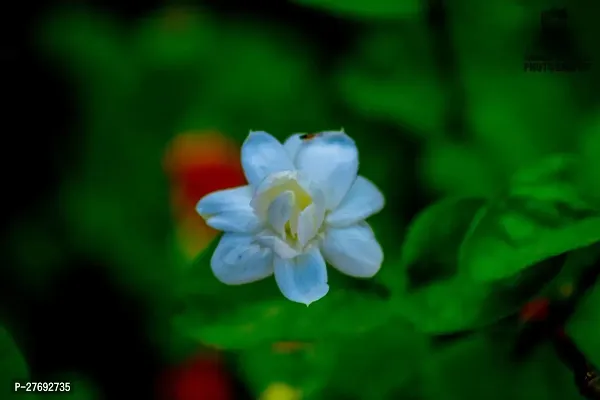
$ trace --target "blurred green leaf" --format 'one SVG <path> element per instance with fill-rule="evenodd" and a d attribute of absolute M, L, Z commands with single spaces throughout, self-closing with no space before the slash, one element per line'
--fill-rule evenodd
<path fill-rule="evenodd" d="M 563 297 L 565 288 L 573 285 L 581 279 L 582 274 L 584 274 L 600 260 L 600 243 L 595 244 L 566 253 L 562 256 L 565 260 L 563 267 L 549 285 L 545 286 L 539 295 L 540 297 L 555 298 L 558 296 Z M 520 276 L 527 275 L 527 271 L 535 270 L 535 267 L 524 271 Z M 574 286 L 573 290 L 578 290 Z"/>
<path fill-rule="evenodd" d="M 398 399 L 411 398 L 405 395 L 397 395 L 411 383 L 421 359 L 428 353 L 427 337 L 417 332 L 404 321 L 392 321 L 373 331 L 355 338 L 351 338 L 337 343 L 335 363 L 330 374 L 330 382 L 328 387 L 336 396 L 331 395 L 327 398 L 354 398 L 378 400 Z"/>
<path fill-rule="evenodd" d="M 500 338 L 492 339 L 483 335 L 477 335 L 452 344 L 447 347 L 431 353 L 422 363 L 423 394 L 425 398 L 451 400 L 504 400 L 508 399 L 521 400 L 541 399 L 556 400 L 580 400 L 579 395 L 568 370 L 559 361 L 550 346 L 543 346 L 525 362 L 518 362 L 510 360 L 511 341 Z"/>
<path fill-rule="evenodd" d="M 230 288 L 224 288 L 215 296 L 207 296 L 193 302 L 175 317 L 174 328 L 182 334 L 203 343 L 229 349 L 240 349 L 277 341 L 305 341 L 324 340 L 337 337 L 355 336 L 371 330 L 384 323 L 389 319 L 389 309 L 382 300 L 365 298 L 359 294 L 340 287 L 334 287 L 327 296 L 308 307 L 293 303 L 283 297 L 278 291 L 274 281 L 255 283 L 253 287 L 246 290 L 238 289 L 238 294 Z M 235 302 L 224 300 L 227 296 L 234 296 Z M 207 317 L 206 310 L 210 307 L 214 308 Z M 271 295 L 265 300 L 265 291 Z"/>
<path fill-rule="evenodd" d="M 435 334 L 447 333 L 478 328 L 492 323 L 515 312 L 525 302 L 545 287 L 547 283 L 553 279 L 562 267 L 563 259 L 552 259 L 538 265 L 527 274 L 523 274 L 509 282 L 499 282 L 489 283 L 473 281 L 470 276 L 458 270 L 458 252 L 463 238 L 469 227 L 474 216 L 486 201 L 482 199 L 462 199 L 450 198 L 439 202 L 423 211 L 413 222 L 403 246 L 402 270 L 407 274 L 407 290 L 403 293 L 392 293 L 395 310 L 414 324 L 420 331 Z"/>
<path fill-rule="evenodd" d="M 581 156 L 581 165 L 579 177 L 583 186 L 588 190 L 594 201 L 600 203 L 600 163 L 597 161 L 600 154 L 600 116 L 594 113 L 591 121 L 587 123 L 586 131 L 582 138 L 579 148 Z"/>
<path fill-rule="evenodd" d="M 575 159 L 565 155 L 556 155 L 531 168 L 524 169 L 513 178 L 507 194 L 491 202 L 489 206 L 481 211 L 474 222 L 462 246 L 460 256 L 460 267 L 466 271 L 477 281 L 490 281 L 508 278 L 545 259 L 573 250 L 590 245 L 600 240 L 600 215 L 597 209 L 588 204 L 576 183 L 572 172 L 577 170 Z"/>
<path fill-rule="evenodd" d="M 518 311 L 523 304 L 544 288 L 546 283 L 553 278 L 559 268 L 554 268 L 550 274 L 543 271 L 514 284 L 498 283 L 488 284 L 473 281 L 467 277 L 458 275 L 448 280 L 439 281 L 413 292 L 409 292 L 394 300 L 396 314 L 403 316 L 415 325 L 420 331 L 430 334 L 444 334 L 482 328 L 498 321 Z"/>
<path fill-rule="evenodd" d="M 196 74 L 196 79 L 189 81 L 185 93 L 195 92 L 194 98 L 189 101 L 174 129 L 178 132 L 191 129 L 216 129 L 242 142 L 250 130 L 266 130 L 281 139 L 298 130 L 307 131 L 318 131 L 330 124 L 330 101 L 315 60 L 315 48 L 302 36 L 282 24 L 265 24 L 248 19 L 231 19 L 216 20 L 217 30 L 205 35 L 216 35 L 213 39 L 217 45 L 219 57 L 214 57 L 215 51 L 205 55 L 198 63 L 190 64 L 192 73 Z M 180 74 L 180 69 L 174 68 L 175 73 Z M 201 44 L 207 39 L 202 37 Z"/>
<path fill-rule="evenodd" d="M 114 267 L 113 273 L 119 278 L 130 284 L 134 288 L 140 288 L 149 294 L 170 282 L 169 277 L 172 271 L 167 262 L 167 230 L 157 225 L 156 217 L 161 215 L 160 208 L 153 208 L 146 204 L 129 204 L 123 198 L 124 193 L 110 192 L 110 187 L 99 187 L 91 188 L 77 185 L 64 190 L 64 207 L 68 211 L 67 218 L 73 235 L 71 240 L 77 248 L 97 256 L 101 260 L 109 261 L 108 266 Z M 138 228 L 144 225 L 148 226 L 151 220 L 155 225 L 145 231 Z M 167 205 L 164 206 L 165 218 L 168 222 Z M 153 295 L 161 295 L 161 292 L 154 292 Z"/>
<path fill-rule="evenodd" d="M 23 383 L 29 381 L 30 374 L 27 363 L 13 339 L 11 335 L 6 328 L 0 326 L 0 375 L 1 379 L 0 398 L 8 400 L 17 399 L 34 400 L 38 398 L 35 394 L 26 392 L 22 388 L 18 393 L 14 392 L 15 380 Z"/>
<path fill-rule="evenodd" d="M 303 399 L 359 398 L 380 399 L 390 399 L 409 383 L 415 373 L 415 369 L 427 348 L 427 338 L 402 321 L 390 321 L 377 329 L 362 335 L 305 344 L 303 348 L 290 353 L 275 353 L 266 346 L 257 347 L 243 352 L 240 361 L 240 370 L 256 393 L 261 392 L 272 382 L 283 382 L 302 391 Z M 374 369 L 378 370 L 378 374 L 373 374 Z M 364 383 L 368 376 L 369 384 Z"/>
<path fill-rule="evenodd" d="M 53 59 L 60 57 L 64 67 L 68 68 L 69 72 L 79 78 L 79 83 L 86 89 L 90 87 L 103 90 L 108 89 L 117 90 L 130 87 L 136 78 L 135 62 L 127 48 L 128 41 L 124 40 L 126 31 L 112 16 L 95 10 L 94 12 L 59 12 L 49 16 L 39 27 L 37 34 L 37 40 L 43 51 Z"/>
<path fill-rule="evenodd" d="M 274 383 L 283 383 L 301 392 L 301 399 L 312 400 L 323 399 L 321 394 L 324 388 L 329 385 L 330 375 L 336 359 L 335 343 L 326 342 L 315 344 L 307 343 L 305 347 L 292 352 L 278 352 L 270 345 L 261 345 L 242 351 L 238 360 L 238 367 L 243 380 L 249 385 L 256 398 Z"/>
<path fill-rule="evenodd" d="M 475 214 L 485 203 L 486 199 L 474 198 L 449 198 L 440 201 L 428 207 L 414 218 L 409 228 L 402 247 L 401 266 L 407 275 L 409 288 L 417 288 L 432 281 L 453 277 L 457 271 L 457 250 L 462 242 L 464 235 L 468 230 Z"/>
<path fill-rule="evenodd" d="M 424 137 L 434 137 L 443 134 L 445 98 L 443 88 L 438 80 L 431 46 L 429 33 L 421 22 L 411 20 L 399 25 L 374 27 L 362 33 L 356 48 L 340 66 L 340 70 L 335 78 L 341 98 L 355 111 L 364 117 L 393 123 L 403 128 L 403 132 Z"/>
<path fill-rule="evenodd" d="M 500 183 L 493 165 L 491 165 L 483 152 L 475 146 L 452 142 L 447 140 L 429 140 L 418 160 L 420 166 L 419 174 L 426 186 L 436 194 L 447 195 L 476 196 L 492 196 Z"/>
<path fill-rule="evenodd" d="M 598 366 L 600 365 L 600 284 L 597 283 L 586 295 L 586 296 L 579 304 L 577 310 L 570 320 L 567 326 L 567 331 L 577 344 L 581 351 L 585 353 L 591 362 Z"/>
<path fill-rule="evenodd" d="M 339 14 L 350 17 L 359 18 L 393 19 L 414 16 L 421 10 L 422 6 L 421 2 L 414 0 L 401 0 L 395 1 L 377 0 L 373 1 L 361 0 L 294 0 L 300 5 L 318 8 L 334 14 Z"/>
<path fill-rule="evenodd" d="M 333 269 L 328 268 L 330 292 L 322 299 L 308 307 L 285 299 L 279 290 L 273 278 L 269 278 L 250 284 L 235 286 L 229 286 L 217 281 L 210 268 L 210 259 L 216 245 L 216 240 L 198 259 L 180 280 L 185 283 L 178 289 L 181 306 L 180 312 L 174 316 L 173 323 L 174 334 L 200 342 L 228 349 L 245 349 L 266 343 L 281 341 L 306 341 L 329 340 L 340 337 L 352 337 L 374 329 L 388 321 L 391 311 L 388 303 L 384 299 L 351 286 L 355 279 L 350 281 Z"/>
<path fill-rule="evenodd" d="M 540 22 L 541 11 L 549 6 L 548 2 L 524 2 L 498 0 L 476 3 L 466 0 L 457 0 L 446 3 L 449 32 L 449 36 L 453 43 L 452 52 L 456 60 L 465 101 L 464 117 L 468 131 L 481 148 L 487 161 L 508 176 L 519 168 L 535 159 L 551 153 L 572 148 L 577 137 L 579 120 L 583 109 L 578 101 L 574 101 L 573 79 L 580 79 L 588 85 L 590 74 L 532 73 L 524 72 L 523 67 L 528 51 L 536 50 L 542 28 Z"/>
<path fill-rule="evenodd" d="M 417 326 L 419 330 L 429 333 L 441 333 L 469 329 L 480 323 L 480 306 L 488 294 L 489 289 L 483 285 L 475 285 L 465 277 L 457 275 L 457 255 L 461 241 L 478 209 L 486 202 L 481 199 L 459 199 L 449 198 L 441 201 L 425 209 L 413 221 L 404 242 L 401 265 L 407 281 L 407 289 L 405 293 L 395 293 L 394 298 L 397 303 L 397 310 Z"/>
<path fill-rule="evenodd" d="M 131 45 L 142 66 L 159 69 L 174 69 L 179 70 L 191 66 L 198 68 L 203 72 L 209 66 L 205 61 L 210 60 L 218 49 L 219 40 L 218 19 L 209 12 L 197 7 L 171 6 L 140 19 L 138 25 L 133 33 Z"/>

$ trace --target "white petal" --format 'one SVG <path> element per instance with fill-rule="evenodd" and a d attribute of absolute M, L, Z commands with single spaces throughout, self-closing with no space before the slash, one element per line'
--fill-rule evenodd
<path fill-rule="evenodd" d="M 283 171 L 294 170 L 294 166 L 288 154 L 281 143 L 271 135 L 265 132 L 258 131 L 256 132 L 251 132 L 243 144 L 241 151 L 241 160 L 245 175 L 250 185 L 257 186 L 264 178 L 273 173 Z"/>
<path fill-rule="evenodd" d="M 299 251 L 293 248 L 280 237 L 273 232 L 268 231 L 270 230 L 266 230 L 257 234 L 256 237 L 257 242 L 273 250 L 275 254 L 279 256 L 280 258 L 287 259 L 295 257 L 300 254 Z"/>
<path fill-rule="evenodd" d="M 262 217 L 268 218 L 268 209 L 272 201 L 273 201 L 272 194 L 278 192 L 273 190 L 274 188 L 288 184 L 292 181 L 295 180 L 298 174 L 297 171 L 284 171 L 275 173 L 268 176 L 262 181 L 254 187 L 254 195 L 249 205 L 254 209 L 256 214 Z"/>
<path fill-rule="evenodd" d="M 296 166 L 312 180 L 318 184 L 324 192 L 327 210 L 333 210 L 342 200 L 356 179 L 358 168 L 358 151 L 353 140 L 343 132 L 324 132 L 310 140 L 303 142 L 295 160 Z"/>
<path fill-rule="evenodd" d="M 275 231 L 285 238 L 285 225 L 291 217 L 293 207 L 295 203 L 295 194 L 291 191 L 283 191 L 270 205 L 267 214 L 269 223 Z"/>
<path fill-rule="evenodd" d="M 300 214 L 298 220 L 298 241 L 303 248 L 318 232 L 323 220 L 323 214 L 319 215 L 315 204 L 311 204 L 311 205 L 305 208 Z"/>
<path fill-rule="evenodd" d="M 275 279 L 283 295 L 290 300 L 308 305 L 311 303 L 320 299 L 326 295 L 329 289 L 327 282 L 327 273 L 325 261 L 317 248 L 314 248 L 309 252 L 292 259 L 282 259 L 275 256 Z"/>
<path fill-rule="evenodd" d="M 345 274 L 355 277 L 366 278 L 374 276 L 379 270 L 383 261 L 383 252 L 370 227 L 367 223 L 363 222 L 344 228 L 331 228 L 326 231 L 324 240 L 321 245 L 321 249 L 325 258 L 331 265 Z"/>
<path fill-rule="evenodd" d="M 385 201 L 383 194 L 379 190 L 372 182 L 362 176 L 358 176 L 352 187 L 338 206 L 327 218 L 327 223 L 336 227 L 348 226 L 363 220 L 372 215 L 380 211 L 384 207 Z"/>
<path fill-rule="evenodd" d="M 293 163 L 293 161 L 302 143 L 302 141 L 299 137 L 303 134 L 294 134 L 289 137 L 286 140 L 283 145 L 291 159 Z"/>
<path fill-rule="evenodd" d="M 308 189 L 305 189 L 309 192 L 315 207 L 314 213 L 315 217 L 321 226 L 324 219 L 326 210 L 326 200 L 325 195 L 321 189 L 313 183 L 305 184 L 300 179 L 299 183 Z"/>
<path fill-rule="evenodd" d="M 211 267 L 214 274 L 221 282 L 230 285 L 237 285 L 261 280 L 273 274 L 273 253 L 269 248 L 262 247 L 255 243 L 252 236 L 248 235 L 233 233 L 225 233 L 222 237 L 211 259 Z"/>
<path fill-rule="evenodd" d="M 196 207 L 197 212 L 206 220 L 207 225 L 219 230 L 230 232 L 249 233 L 254 232 L 260 229 L 262 225 L 260 220 L 253 209 L 250 204 L 252 197 L 252 190 L 250 186 L 243 186 L 235 188 L 223 190 L 211 193 L 202 198 L 198 203 Z"/>

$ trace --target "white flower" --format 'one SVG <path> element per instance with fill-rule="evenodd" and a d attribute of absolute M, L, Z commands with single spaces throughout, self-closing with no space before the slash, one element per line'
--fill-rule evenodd
<path fill-rule="evenodd" d="M 384 197 L 374 184 L 362 176 L 358 176 L 358 151 L 354 141 L 343 132 L 331 131 L 312 135 L 293 135 L 283 145 L 267 132 L 250 132 L 242 147 L 241 161 L 249 185 L 215 192 L 203 197 L 197 205 L 197 211 L 212 228 L 225 231 L 211 259 L 211 267 L 216 277 L 225 284 L 234 285 L 243 284 L 263 279 L 274 273 L 277 284 L 283 295 L 290 300 L 308 305 L 326 295 L 328 291 L 326 261 L 341 272 L 354 277 L 367 278 L 376 275 L 383 261 L 383 252 L 370 227 L 364 219 L 383 209 Z"/>

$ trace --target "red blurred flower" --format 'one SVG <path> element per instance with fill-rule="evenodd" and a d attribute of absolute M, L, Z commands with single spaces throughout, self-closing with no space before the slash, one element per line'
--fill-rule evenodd
<path fill-rule="evenodd" d="M 202 131 L 181 134 L 174 138 L 166 150 L 164 165 L 171 183 L 171 202 L 176 223 L 178 240 L 187 256 L 193 258 L 214 238 L 217 232 L 206 225 L 204 221 L 195 211 L 196 203 L 204 196 L 214 191 L 244 185 L 246 181 L 241 166 L 239 154 L 239 146 L 227 137 L 215 131 Z"/>
<path fill-rule="evenodd" d="M 169 371 L 163 378 L 160 383 L 160 390 L 161 398 L 165 400 L 228 400 L 232 399 L 232 382 L 217 354 L 202 353 L 185 362 L 181 365 Z"/>
<path fill-rule="evenodd" d="M 550 302 L 547 298 L 539 298 L 531 301 L 527 303 L 521 308 L 520 315 L 520 320 L 525 323 L 530 322 L 538 322 L 543 321 L 548 318 Z"/>

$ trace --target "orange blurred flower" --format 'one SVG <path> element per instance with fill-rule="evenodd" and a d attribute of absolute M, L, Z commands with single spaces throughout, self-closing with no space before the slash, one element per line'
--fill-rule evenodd
<path fill-rule="evenodd" d="M 164 166 L 171 183 L 171 203 L 177 228 L 177 239 L 187 257 L 194 258 L 216 236 L 217 232 L 206 225 L 204 221 L 195 211 L 196 203 L 205 195 L 218 190 L 244 185 L 246 182 L 240 162 L 239 147 L 235 142 L 216 131 L 193 131 L 181 134 L 175 137 L 169 145 L 165 153 Z"/>

